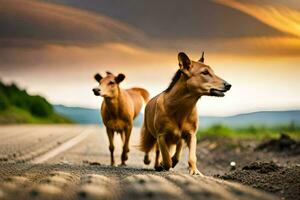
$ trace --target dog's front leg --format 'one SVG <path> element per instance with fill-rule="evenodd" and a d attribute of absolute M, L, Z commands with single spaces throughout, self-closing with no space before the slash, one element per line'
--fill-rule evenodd
<path fill-rule="evenodd" d="M 197 141 L 196 134 L 194 133 L 190 134 L 189 134 L 187 138 L 187 145 L 189 149 L 189 157 L 188 161 L 189 167 L 189 173 L 192 175 L 203 175 L 197 168 L 197 164 L 196 149 Z"/>
<path fill-rule="evenodd" d="M 183 144 L 183 140 L 181 139 L 180 138 L 176 146 L 176 150 L 175 153 L 172 158 L 172 167 L 174 168 L 178 162 L 180 158 L 182 150 Z"/>
<path fill-rule="evenodd" d="M 125 138 L 123 146 L 123 149 L 121 157 L 121 165 L 126 165 L 126 163 L 125 163 L 128 159 L 129 147 L 129 143 L 132 127 L 131 125 L 130 127 L 126 128 L 124 132 L 125 132 Z"/>
<path fill-rule="evenodd" d="M 114 156 L 114 148 L 115 150 L 114 143 L 114 131 L 111 129 L 107 128 L 107 133 L 109 141 L 109 148 L 111 156 L 111 166 L 114 166 L 115 165 Z"/>
<path fill-rule="evenodd" d="M 165 136 L 161 134 L 162 135 L 159 135 L 157 140 L 159 148 L 161 152 L 163 161 L 163 167 L 165 170 L 169 170 L 171 168 L 172 164 L 172 162 L 170 154 L 167 143 L 166 144 Z"/>

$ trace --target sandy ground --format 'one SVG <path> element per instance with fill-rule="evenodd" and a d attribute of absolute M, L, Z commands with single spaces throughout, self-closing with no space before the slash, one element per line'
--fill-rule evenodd
<path fill-rule="evenodd" d="M 214 138 L 207 138 L 202 140 L 198 145 L 198 165 L 206 175 L 238 182 L 274 194 L 282 199 L 293 200 L 300 199 L 300 141 L 296 141 L 285 136 L 281 138 L 263 141 L 259 142 L 255 140 Z"/>
<path fill-rule="evenodd" d="M 221 176 L 222 170 L 218 168 L 209 167 L 205 157 L 209 158 L 209 154 L 203 154 L 203 147 L 199 143 L 199 167 L 207 176 L 203 177 L 187 175 L 187 150 L 183 152 L 182 159 L 176 168 L 168 172 L 156 172 L 150 167 L 143 164 L 143 154 L 136 149 L 139 137 L 139 129 L 135 128 L 132 133 L 131 150 L 126 167 L 110 167 L 108 140 L 104 129 L 93 126 L 61 125 L 57 126 L 23 125 L 21 126 L 0 126 L 0 199 L 118 199 L 200 199 L 277 199 L 277 196 L 236 183 L 222 179 L 223 177 L 212 177 L 218 173 Z M 120 164 L 121 144 L 120 137 L 116 137 L 116 161 Z"/>

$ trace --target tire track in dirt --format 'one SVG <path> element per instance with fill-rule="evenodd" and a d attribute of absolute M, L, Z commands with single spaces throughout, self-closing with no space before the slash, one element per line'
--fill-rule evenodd
<path fill-rule="evenodd" d="M 109 144 L 105 128 L 101 128 L 95 127 L 91 134 L 83 140 L 76 145 L 66 151 L 62 154 L 58 155 L 47 161 L 47 163 L 70 163 L 74 164 L 91 163 L 105 164 L 108 165 L 110 164 L 110 157 Z M 144 166 L 143 162 L 143 158 L 144 154 L 137 149 L 137 146 L 139 142 L 139 135 L 140 133 L 139 128 L 134 128 L 131 135 L 130 145 L 130 152 L 128 161 L 126 163 L 130 166 L 138 167 L 143 168 L 147 167 L 148 168 L 153 166 Z M 115 148 L 114 155 L 117 165 L 121 163 L 122 142 L 119 134 L 115 134 Z"/>
<path fill-rule="evenodd" d="M 113 178 L 105 176 L 106 175 L 92 174 L 88 174 L 81 177 L 81 185 L 77 193 L 77 197 L 80 199 L 86 199 L 90 200 L 97 199 L 111 199 L 111 200 L 115 199 L 119 199 L 120 195 L 119 194 L 118 186 L 118 182 Z"/>
<path fill-rule="evenodd" d="M 12 133 L 19 133 L 12 139 L 8 140 L 0 141 L 0 161 L 9 162 L 22 163 L 27 162 L 46 153 L 47 152 L 67 142 L 80 134 L 82 130 L 90 129 L 90 126 L 60 126 L 56 127 L 46 126 L 47 127 L 40 126 L 36 126 L 20 127 L 23 131 L 14 128 L 14 125 L 11 130 L 15 131 Z M 3 131 L 0 126 L 0 135 Z M 5 126 L 6 132 L 7 132 L 9 128 Z"/>
<path fill-rule="evenodd" d="M 40 156 L 36 157 L 35 158 L 30 161 L 35 164 L 42 163 L 58 155 L 71 148 L 79 143 L 87 137 L 88 137 L 91 132 L 91 128 L 88 128 L 78 135 L 67 141 L 61 144 L 55 148 L 51 150 Z"/>
<path fill-rule="evenodd" d="M 14 140 L 16 136 L 20 137 L 20 134 L 22 137 L 22 135 L 35 130 L 38 127 L 32 126 L 24 126 L 20 125 L 12 127 L 13 126 L 6 125 L 8 126 L 1 126 L 0 135 L 0 140 L 3 144 L 3 142 L 8 143 L 11 141 L 9 140 Z"/>
<path fill-rule="evenodd" d="M 124 188 L 123 190 L 125 191 L 123 195 L 122 194 L 122 199 L 126 200 L 137 199 L 166 199 L 166 200 L 170 199 L 175 200 L 184 199 L 189 200 L 188 196 L 184 193 L 182 189 L 169 181 L 163 177 L 156 175 L 133 175 L 123 180 Z"/>
<path fill-rule="evenodd" d="M 265 193 L 258 192 L 256 190 L 237 184 L 222 180 L 215 179 L 210 177 L 195 177 L 185 174 L 178 174 L 174 175 L 168 175 L 166 178 L 177 185 L 178 187 L 183 188 L 184 192 L 190 196 L 194 199 L 204 198 L 209 200 L 210 199 L 220 199 L 227 200 L 238 199 L 242 200 L 253 199 L 273 199 L 274 197 Z"/>

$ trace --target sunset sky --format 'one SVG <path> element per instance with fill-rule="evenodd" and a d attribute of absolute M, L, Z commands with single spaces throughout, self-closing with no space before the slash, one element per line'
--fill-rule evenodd
<path fill-rule="evenodd" d="M 152 97 L 166 88 L 178 67 L 177 53 L 184 50 L 193 60 L 199 60 L 202 51 L 206 52 L 206 64 L 210 65 L 218 75 L 233 85 L 232 90 L 228 92 L 224 98 L 203 97 L 197 105 L 201 115 L 223 116 L 252 111 L 269 110 L 300 109 L 300 0 L 188 0 L 184 1 L 172 0 L 87 0 L 0 0 L 0 78 L 5 82 L 9 83 L 13 81 L 33 94 L 44 95 L 51 103 L 94 108 L 100 107 L 100 98 L 93 95 L 92 90 L 97 84 L 93 79 L 93 75 L 97 72 L 105 74 L 106 69 L 116 74 L 124 73 L 126 78 L 121 87 L 139 86 L 148 89 Z"/>

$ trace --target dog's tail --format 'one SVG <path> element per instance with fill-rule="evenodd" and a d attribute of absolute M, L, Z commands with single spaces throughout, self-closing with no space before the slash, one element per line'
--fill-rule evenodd
<path fill-rule="evenodd" d="M 145 104 L 149 101 L 149 98 L 150 96 L 148 91 L 142 88 L 135 87 L 130 89 L 132 89 L 132 90 L 140 94 L 144 100 Z"/>
<path fill-rule="evenodd" d="M 154 147 L 156 143 L 156 139 L 151 135 L 151 132 L 150 134 L 148 130 L 147 132 L 145 125 L 144 127 L 144 123 L 141 130 L 141 136 L 139 148 L 140 150 L 146 153 L 150 152 Z"/>

